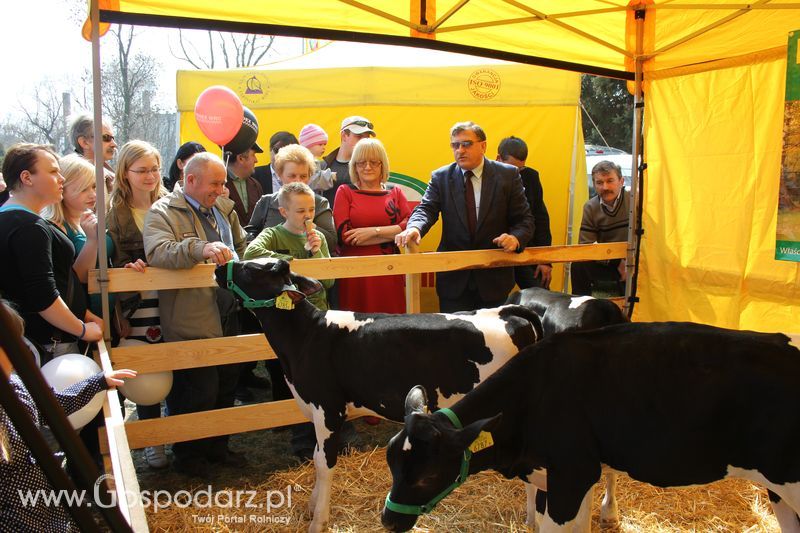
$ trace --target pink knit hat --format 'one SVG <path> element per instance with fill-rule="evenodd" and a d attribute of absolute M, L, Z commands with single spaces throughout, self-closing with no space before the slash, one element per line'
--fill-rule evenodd
<path fill-rule="evenodd" d="M 303 147 L 309 148 L 314 145 L 328 141 L 328 136 L 324 130 L 319 126 L 312 123 L 304 126 L 301 131 L 299 137 L 299 142 Z"/>

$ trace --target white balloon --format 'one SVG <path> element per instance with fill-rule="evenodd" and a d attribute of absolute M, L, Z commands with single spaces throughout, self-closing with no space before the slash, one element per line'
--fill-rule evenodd
<path fill-rule="evenodd" d="M 117 388 L 125 395 L 125 397 L 136 404 L 145 406 L 158 404 L 165 399 L 171 389 L 173 381 L 173 375 L 172 371 L 163 371 L 163 372 L 140 374 L 135 378 L 123 380 L 125 384 Z M 133 339 L 121 339 L 119 346 L 126 346 L 145 345 L 149 343 Z"/>
<path fill-rule="evenodd" d="M 166 398 L 171 389 L 173 381 L 173 375 L 172 371 L 165 371 L 156 373 L 140 374 L 135 378 L 124 380 L 125 384 L 118 387 L 125 397 L 138 405 L 148 406 L 157 404 Z"/>
<path fill-rule="evenodd" d="M 55 358 L 44 365 L 41 369 L 42 374 L 50 386 L 59 392 L 102 371 L 94 360 L 81 354 L 65 354 Z M 94 396 L 84 407 L 67 417 L 73 427 L 78 430 L 87 424 L 95 417 L 102 407 L 105 391 L 101 391 Z"/>

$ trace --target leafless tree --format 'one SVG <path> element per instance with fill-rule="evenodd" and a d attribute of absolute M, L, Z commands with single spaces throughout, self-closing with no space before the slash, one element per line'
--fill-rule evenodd
<path fill-rule="evenodd" d="M 64 135 L 63 101 L 61 91 L 56 90 L 56 84 L 50 80 L 45 79 L 36 85 L 28 102 L 18 102 L 18 109 L 21 113 L 22 122 L 11 126 L 19 134 L 25 134 L 27 142 L 34 142 L 50 144 L 59 148 L 64 148 L 60 145 Z"/>
<path fill-rule="evenodd" d="M 114 25 L 108 35 L 113 38 L 112 42 L 116 45 L 115 56 L 104 65 L 102 79 L 103 104 L 104 114 L 113 121 L 117 135 L 122 142 L 129 140 L 136 131 L 141 129 L 150 111 L 149 104 L 153 91 L 157 86 L 159 66 L 154 57 L 137 51 L 134 46 L 137 27 Z"/>
<path fill-rule="evenodd" d="M 249 34 L 241 34 L 207 31 L 202 45 L 196 45 L 194 40 L 182 30 L 178 30 L 177 45 L 170 41 L 170 50 L 173 56 L 188 63 L 195 69 L 235 68 L 255 66 L 260 64 L 272 47 L 275 37 Z"/>

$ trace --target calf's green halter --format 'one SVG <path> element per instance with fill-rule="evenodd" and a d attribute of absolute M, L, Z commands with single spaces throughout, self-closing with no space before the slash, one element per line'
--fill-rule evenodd
<path fill-rule="evenodd" d="M 465 482 L 469 473 L 469 463 L 472 456 L 472 451 L 468 448 L 464 450 L 461 464 L 460 471 L 454 482 L 425 504 L 421 505 L 412 505 L 400 504 L 393 502 L 390 498 L 390 493 L 386 496 L 385 507 L 390 510 L 397 513 L 417 516 L 431 512 L 437 504 Z M 448 408 L 443 408 L 436 411 L 443 413 L 457 429 L 464 429 L 456 414 Z"/>

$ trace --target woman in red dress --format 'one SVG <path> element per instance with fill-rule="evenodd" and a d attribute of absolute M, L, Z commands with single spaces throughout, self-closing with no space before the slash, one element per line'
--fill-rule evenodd
<path fill-rule="evenodd" d="M 349 168 L 352 184 L 343 184 L 337 190 L 334 205 L 334 219 L 337 232 L 339 256 L 360 256 L 396 254 L 400 251 L 394 243 L 394 236 L 404 230 L 411 212 L 407 199 L 400 188 L 387 183 L 389 172 L 388 157 L 382 144 L 378 139 L 364 138 L 356 145 L 349 164 Z M 405 313 L 404 279 L 402 275 L 354 278 L 339 279 L 339 309 L 364 312 Z"/>

